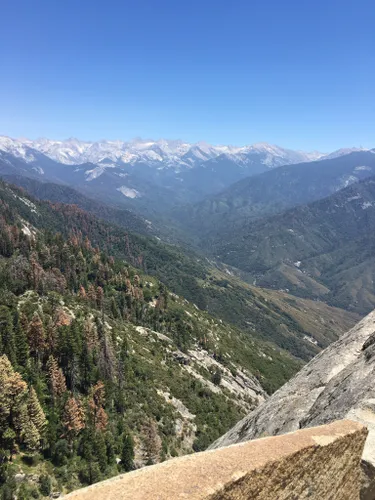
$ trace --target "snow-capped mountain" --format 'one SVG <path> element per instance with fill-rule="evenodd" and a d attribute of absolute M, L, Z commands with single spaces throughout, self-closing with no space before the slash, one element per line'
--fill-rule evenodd
<path fill-rule="evenodd" d="M 145 140 L 137 138 L 127 142 L 106 140 L 93 142 L 83 141 L 73 138 L 61 141 L 42 138 L 37 140 L 17 139 L 0 136 L 0 175 L 18 175 L 67 184 L 91 196 L 98 197 L 111 204 L 142 205 L 148 209 L 157 210 L 167 209 L 177 204 L 194 203 L 209 195 L 218 193 L 241 179 L 254 176 L 281 166 L 320 160 L 327 155 L 317 152 L 296 151 L 265 143 L 260 143 L 239 147 L 227 145 L 213 145 L 202 142 L 193 144 L 178 140 Z M 341 150 L 333 154 L 338 156 L 347 154 L 349 150 Z"/>
<path fill-rule="evenodd" d="M 232 158 L 237 160 L 238 163 L 247 164 L 254 162 L 259 162 L 267 167 L 272 168 L 284 165 L 313 161 L 321 158 L 324 154 L 317 152 L 310 152 L 296 151 L 265 143 L 258 143 L 240 148 L 236 151 L 232 151 L 231 154 Z"/>
<path fill-rule="evenodd" d="M 354 152 L 363 151 L 367 151 L 367 149 L 360 147 L 354 147 L 352 148 L 342 148 L 335 151 L 327 155 L 324 155 L 323 159 L 332 159 L 349 154 Z"/>
<path fill-rule="evenodd" d="M 148 140 L 136 139 L 127 142 L 106 140 L 94 142 L 82 141 L 72 138 L 63 141 L 51 140 L 43 138 L 35 140 L 21 139 L 12 139 L 8 137 L 0 137 L 0 149 L 28 161 L 34 161 L 33 150 L 41 153 L 58 162 L 69 165 L 74 165 L 88 162 L 107 166 L 132 165 L 141 162 L 161 168 L 172 168 L 176 171 L 194 167 L 222 155 L 240 165 L 244 165 L 258 161 L 268 167 L 274 167 L 282 165 L 314 160 L 324 156 L 320 153 L 307 153 L 299 151 L 293 151 L 265 143 L 260 143 L 248 146 L 238 147 L 223 145 L 214 146 L 203 142 L 193 144 L 177 140 Z"/>
<path fill-rule="evenodd" d="M 218 155 L 227 148 L 216 148 L 212 146 L 201 144 L 193 145 L 179 141 L 160 140 L 156 141 L 137 139 L 127 142 L 106 140 L 95 142 L 80 141 L 73 138 L 62 141 L 57 141 L 45 139 L 29 140 L 16 140 L 8 138 L 0 138 L 0 148 L 24 158 L 26 156 L 25 151 L 31 148 L 40 152 L 52 159 L 61 163 L 69 165 L 81 164 L 87 162 L 109 166 L 116 166 L 122 164 L 133 164 L 142 162 L 158 166 L 178 168 L 182 166 L 186 167 L 191 166 L 198 162 L 204 161 Z"/>
<path fill-rule="evenodd" d="M 16 140 L 5 136 L 0 136 L 0 151 L 8 153 L 29 163 L 37 160 L 37 149 L 32 147 L 27 144 L 27 141 Z"/>

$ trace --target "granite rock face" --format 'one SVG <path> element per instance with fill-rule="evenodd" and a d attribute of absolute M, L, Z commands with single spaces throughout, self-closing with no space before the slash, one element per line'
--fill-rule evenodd
<path fill-rule="evenodd" d="M 375 311 L 367 316 L 338 340 L 315 357 L 291 380 L 276 392 L 265 402 L 214 443 L 210 448 L 217 448 L 261 437 L 279 435 L 302 428 L 319 425 L 346 418 L 360 422 L 370 429 L 362 458 L 374 467 L 375 461 Z"/>

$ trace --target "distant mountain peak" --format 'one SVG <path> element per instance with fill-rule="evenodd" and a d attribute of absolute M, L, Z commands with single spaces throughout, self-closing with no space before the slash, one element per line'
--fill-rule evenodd
<path fill-rule="evenodd" d="M 271 151 L 283 149 L 284 148 L 278 147 L 280 146 L 275 145 L 265 142 L 258 142 L 249 146 L 249 148 L 261 150 Z"/>
<path fill-rule="evenodd" d="M 189 203 L 199 201 L 207 195 L 218 193 L 239 180 L 260 174 L 278 167 L 310 162 L 328 156 L 318 152 L 307 152 L 288 149 L 265 142 L 242 146 L 224 145 L 215 145 L 202 141 L 192 143 L 177 139 L 165 139 L 135 138 L 129 141 L 103 139 L 98 141 L 86 141 L 73 137 L 63 140 L 52 140 L 47 138 L 29 139 L 15 139 L 0 135 L 0 156 L 6 164 L 3 171 L 17 170 L 20 175 L 36 177 L 69 184 L 76 187 L 102 193 L 104 198 L 123 203 L 127 197 L 134 203 L 141 203 L 146 206 L 151 205 L 154 198 L 163 198 L 163 203 L 171 207 L 174 203 Z M 141 199 L 128 197 L 117 189 L 124 185 L 122 176 L 127 176 L 126 188 L 142 193 Z M 344 155 L 347 150 L 343 150 L 333 153 L 337 156 Z M 357 165 L 366 165 L 366 161 Z"/>
<path fill-rule="evenodd" d="M 192 143 L 185 142 L 179 139 L 173 140 L 162 138 L 156 140 L 137 137 L 127 142 L 119 140 L 82 141 L 74 137 L 63 140 L 52 140 L 45 138 L 39 138 L 35 140 L 23 139 L 13 139 L 9 137 L 0 137 L 0 149 L 17 154 L 21 157 L 25 157 L 23 151 L 26 147 L 34 149 L 56 161 L 71 165 L 89 162 L 98 164 L 105 159 L 115 164 L 119 162 L 133 164 L 140 162 L 145 162 L 151 165 L 162 163 L 165 167 L 179 169 L 200 165 L 202 162 L 216 158 L 223 154 L 227 156 L 235 163 L 243 166 L 247 154 L 266 154 L 267 158 L 259 161 L 270 167 L 310 160 L 312 154 L 299 151 L 294 151 L 264 142 L 259 142 L 252 145 L 238 147 L 227 145 L 213 145 L 203 141 Z M 315 158 L 322 154 L 318 153 L 313 155 Z"/>
<path fill-rule="evenodd" d="M 331 159 L 346 155 L 354 152 L 367 151 L 368 151 L 368 149 L 361 147 L 354 147 L 350 148 L 341 148 L 331 153 L 324 156 L 324 159 Z"/>

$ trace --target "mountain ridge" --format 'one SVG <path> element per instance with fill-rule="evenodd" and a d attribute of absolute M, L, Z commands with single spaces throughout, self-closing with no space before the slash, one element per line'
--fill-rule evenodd
<path fill-rule="evenodd" d="M 73 138 L 60 141 L 43 138 L 35 140 L 23 139 L 15 139 L 5 136 L 0 136 L 0 148 L 23 158 L 27 161 L 32 159 L 32 150 L 35 150 L 59 162 L 72 165 L 80 164 L 88 162 L 98 164 L 104 161 L 108 165 L 119 162 L 132 164 L 142 161 L 160 165 L 163 161 L 167 167 L 190 167 L 196 164 L 225 154 L 243 162 L 246 154 L 255 153 L 262 153 L 269 156 L 265 159 L 265 164 L 271 167 L 287 163 L 318 159 L 325 153 L 314 152 L 306 153 L 302 151 L 294 151 L 265 143 L 259 143 L 239 147 L 226 145 L 213 145 L 202 142 L 190 143 L 179 140 L 171 140 L 161 139 L 156 141 L 152 140 L 134 139 L 130 141 L 113 141 L 109 140 L 97 141 L 83 141 Z"/>
<path fill-rule="evenodd" d="M 375 177 L 370 177 L 347 187 L 326 198 L 293 208 L 279 214 L 259 219 L 249 220 L 221 231 L 212 240 L 207 242 L 207 247 L 218 259 L 245 272 L 249 281 L 256 280 L 257 285 L 279 289 L 286 289 L 296 295 L 318 298 L 332 304 L 365 314 L 375 307 L 375 290 L 372 284 L 375 262 L 371 255 L 374 247 L 373 234 L 375 227 Z"/>
<path fill-rule="evenodd" d="M 26 139 L 18 140 L 0 135 L 0 156 L 7 165 L 0 168 L 5 173 L 25 175 L 44 180 L 68 184 L 92 197 L 100 197 L 102 201 L 108 204 L 127 207 L 135 207 L 144 214 L 169 212 L 174 206 L 198 202 L 211 195 L 221 192 L 237 181 L 288 165 L 316 161 L 325 156 L 321 153 L 296 151 L 265 143 L 261 143 L 240 147 L 222 145 L 216 146 L 201 142 L 194 144 L 181 141 L 170 141 L 162 139 L 158 141 L 136 139 L 132 141 L 102 141 L 94 142 L 80 141 L 74 138 L 63 141 L 56 141 L 44 139 L 33 141 Z"/>
<path fill-rule="evenodd" d="M 328 344 L 336 339 L 338 334 L 357 320 L 358 315 L 327 306 L 323 303 L 308 301 L 276 292 L 256 288 L 240 280 L 227 269 L 219 269 L 200 255 L 163 242 L 159 238 L 152 235 L 138 235 L 119 226 L 103 221 L 73 205 L 41 202 L 44 215 L 42 219 L 30 214 L 32 224 L 36 229 L 40 225 L 50 227 L 67 235 L 70 231 L 85 227 L 93 245 L 101 245 L 106 252 L 128 262 L 148 274 L 156 277 L 175 293 L 196 304 L 199 308 L 257 338 L 275 343 L 278 347 L 287 351 L 300 360 L 308 360 Z M 308 322 L 304 312 L 309 308 L 311 317 Z M 272 376 L 272 388 L 277 380 Z M 32 203 L 37 203 L 33 197 L 29 197 Z M 29 196 L 23 189 L 23 196 Z"/>
<path fill-rule="evenodd" d="M 192 234 L 201 235 L 203 240 L 229 225 L 240 225 L 248 219 L 259 218 L 282 212 L 295 206 L 305 204 L 325 197 L 351 184 L 375 174 L 375 150 L 370 150 L 351 153 L 343 156 L 292 165 L 285 165 L 236 182 L 218 194 L 214 194 L 197 203 L 175 208 L 171 212 L 171 217 L 176 220 Z"/>

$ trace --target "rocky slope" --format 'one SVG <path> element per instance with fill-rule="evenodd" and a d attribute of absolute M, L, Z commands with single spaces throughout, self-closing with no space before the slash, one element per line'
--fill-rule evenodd
<path fill-rule="evenodd" d="M 211 449 L 265 436 L 282 434 L 301 428 L 314 426 L 345 418 L 364 423 L 370 431 L 365 446 L 363 457 L 366 462 L 375 466 L 375 391 L 373 382 L 375 374 L 375 311 L 367 316 L 338 340 L 319 354 L 303 368 L 295 377 L 276 392 L 264 403 L 213 444 Z"/>

